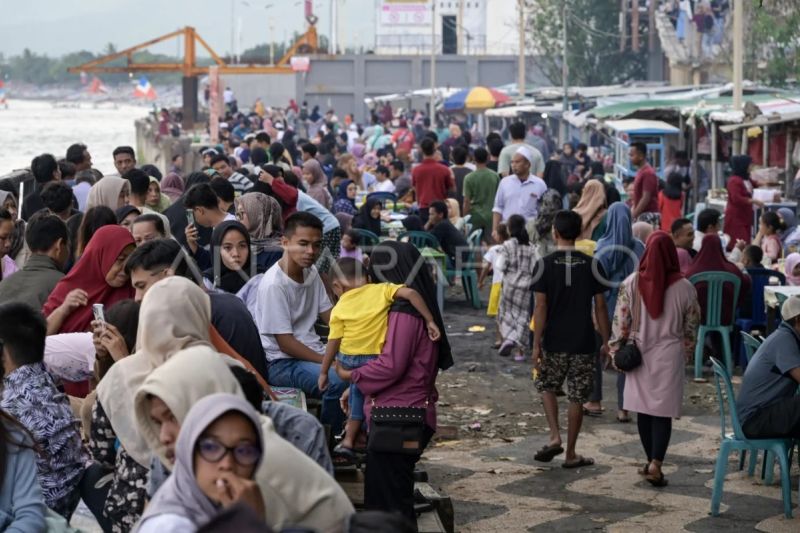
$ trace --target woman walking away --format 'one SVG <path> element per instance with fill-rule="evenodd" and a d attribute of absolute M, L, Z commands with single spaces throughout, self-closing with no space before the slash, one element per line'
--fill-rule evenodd
<path fill-rule="evenodd" d="M 681 275 L 676 249 L 670 235 L 658 230 L 649 239 L 638 271 L 627 278 L 620 289 L 613 324 L 613 332 L 610 348 L 612 356 L 629 341 L 635 341 L 642 357 L 641 365 L 627 372 L 624 395 L 624 404 L 627 409 L 636 413 L 639 435 L 648 463 L 638 472 L 656 488 L 668 485 L 661 470 L 671 435 L 672 419 L 681 416 L 685 365 L 694 351 L 700 315 L 695 288 Z"/>
<path fill-rule="evenodd" d="M 525 219 L 519 215 L 512 215 L 507 222 L 507 227 L 510 238 L 502 244 L 503 248 L 499 252 L 503 275 L 503 280 L 498 315 L 501 335 L 503 342 L 499 349 L 500 356 L 508 356 L 515 350 L 515 360 L 520 361 L 524 360 L 523 350 L 529 348 L 530 338 L 528 326 L 531 307 L 531 289 L 533 282 L 533 272 L 535 264 L 539 257 L 536 250 L 529 242 L 529 238 L 525 226 Z"/>
<path fill-rule="evenodd" d="M 760 207 L 764 206 L 763 202 L 752 198 L 753 186 L 750 180 L 750 168 L 752 164 L 752 159 L 745 155 L 731 157 L 731 164 L 732 174 L 729 178 L 726 186 L 728 194 L 728 200 L 724 217 L 724 233 L 731 236 L 726 250 L 731 251 L 739 239 L 749 243 L 752 237 L 753 205 Z"/>
<path fill-rule="evenodd" d="M 630 207 L 620 202 L 612 205 L 608 211 L 606 231 L 602 238 L 598 240 L 595 255 L 605 271 L 609 288 L 604 295 L 606 299 L 609 316 L 609 320 L 613 321 L 619 291 L 618 286 L 638 268 L 638 262 L 645 250 L 644 243 L 632 235 L 631 216 Z M 602 362 L 598 361 L 593 392 L 588 403 L 584 407 L 588 409 L 600 409 L 600 403 L 602 399 L 602 383 L 603 367 Z M 624 407 L 623 394 L 625 383 L 625 374 L 619 373 L 617 377 L 618 403 L 618 409 L 617 420 L 622 423 L 631 422 L 628 413 Z"/>
<path fill-rule="evenodd" d="M 573 210 L 581 216 L 582 220 L 581 234 L 577 240 L 591 240 L 596 241 L 604 234 L 606 225 L 605 220 L 607 208 L 606 201 L 606 193 L 604 185 L 600 181 L 594 180 L 590 180 L 585 184 L 578 204 Z"/>

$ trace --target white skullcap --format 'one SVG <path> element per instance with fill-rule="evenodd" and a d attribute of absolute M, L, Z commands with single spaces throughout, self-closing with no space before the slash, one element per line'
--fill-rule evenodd
<path fill-rule="evenodd" d="M 520 146 L 515 153 L 521 155 L 526 159 L 527 159 L 530 164 L 533 164 L 533 155 L 529 148 L 528 148 L 524 146 Z"/>

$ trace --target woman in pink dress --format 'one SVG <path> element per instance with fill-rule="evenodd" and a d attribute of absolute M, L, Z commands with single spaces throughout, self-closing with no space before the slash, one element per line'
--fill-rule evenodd
<path fill-rule="evenodd" d="M 630 338 L 634 339 L 642 354 L 642 365 L 626 373 L 624 404 L 627 410 L 637 413 L 638 430 L 648 463 L 639 471 L 653 486 L 662 487 L 667 485 L 661 469 L 671 435 L 672 419 L 680 416 L 683 396 L 685 365 L 694 350 L 700 314 L 695 288 L 681 275 L 677 252 L 670 235 L 662 231 L 656 231 L 649 238 L 638 270 L 626 279 L 620 289 L 613 324 L 613 333 L 610 345 L 612 357 Z M 634 304 L 639 306 L 639 326 L 636 332 L 632 332 L 632 311 Z"/>

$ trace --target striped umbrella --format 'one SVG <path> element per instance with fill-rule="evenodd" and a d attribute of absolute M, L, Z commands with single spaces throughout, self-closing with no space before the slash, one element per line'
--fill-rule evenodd
<path fill-rule="evenodd" d="M 469 89 L 465 89 L 458 92 L 447 98 L 444 102 L 444 110 L 449 112 L 456 111 L 481 111 L 492 108 L 509 101 L 509 96 L 500 91 L 482 86 L 478 86 Z"/>

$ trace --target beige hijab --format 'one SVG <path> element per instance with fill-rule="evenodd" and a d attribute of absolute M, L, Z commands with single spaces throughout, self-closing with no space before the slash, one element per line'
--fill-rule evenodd
<path fill-rule="evenodd" d="M 292 525 L 305 527 L 324 532 L 340 531 L 346 517 L 354 512 L 352 505 L 338 483 L 320 466 L 301 451 L 278 435 L 271 420 L 261 415 L 263 458 L 255 476 L 265 504 L 267 525 L 276 530 Z M 236 363 L 205 347 L 193 347 L 179 352 L 149 375 L 136 393 L 135 400 L 136 423 L 147 446 L 168 466 L 164 449 L 158 438 L 159 430 L 151 420 L 148 411 L 148 395 L 155 395 L 167 404 L 178 422 L 182 424 L 193 405 L 207 396 L 222 392 L 243 397 L 243 392 L 228 366 Z"/>
<path fill-rule="evenodd" d="M 97 386 L 97 395 L 117 437 L 128 454 L 141 465 L 149 468 L 151 453 L 146 442 L 136 428 L 134 408 L 134 395 L 151 371 L 163 364 L 176 353 L 184 349 L 201 346 L 213 350 L 209 334 L 211 311 L 209 297 L 202 289 L 186 278 L 170 277 L 156 283 L 148 291 L 141 304 L 139 325 L 137 332 L 137 349 L 134 354 L 115 363 Z"/>
<path fill-rule="evenodd" d="M 107 206 L 115 211 L 118 207 L 119 194 L 125 189 L 130 192 L 130 185 L 128 181 L 122 178 L 114 176 L 107 176 L 101 179 L 90 188 L 87 199 L 86 208 L 87 211 L 92 208 L 101 205 Z"/>
<path fill-rule="evenodd" d="M 594 230 L 600 223 L 606 212 L 606 195 L 605 188 L 600 181 L 593 179 L 587 182 L 583 189 L 580 200 L 573 210 L 581 216 L 582 220 L 582 230 L 578 240 L 590 239 Z"/>

